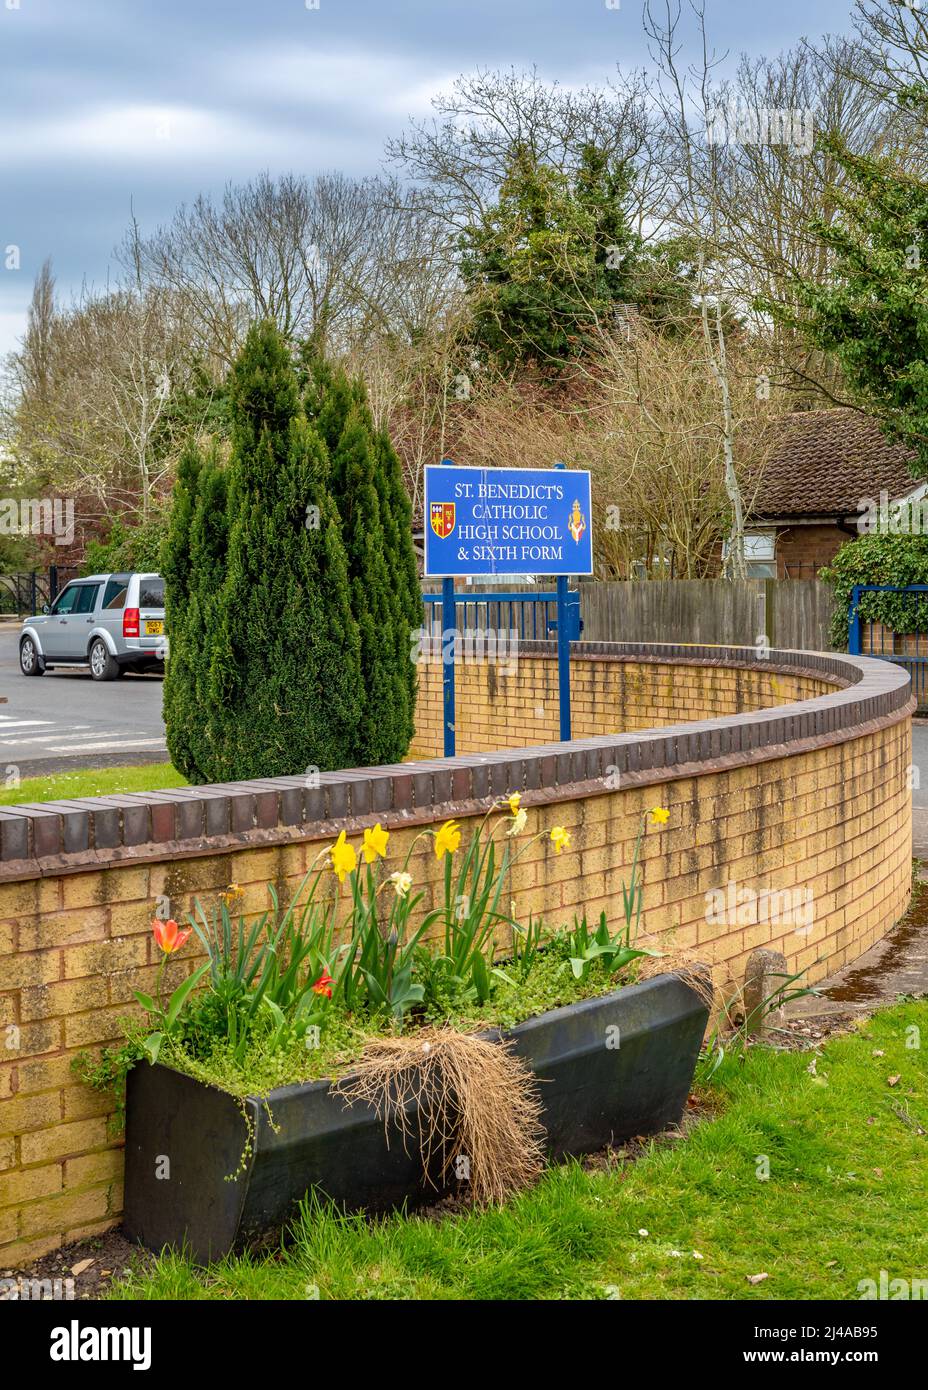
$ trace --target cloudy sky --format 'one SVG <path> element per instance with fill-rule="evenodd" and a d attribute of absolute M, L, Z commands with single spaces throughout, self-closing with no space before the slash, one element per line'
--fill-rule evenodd
<path fill-rule="evenodd" d="M 566 84 L 593 81 L 647 61 L 638 0 L 560 0 L 180 0 L 0 0 L 0 353 L 13 347 L 22 330 L 33 277 L 46 256 L 51 256 L 61 290 L 74 293 L 84 279 L 100 285 L 133 207 L 144 231 L 153 228 L 186 199 L 265 169 L 311 173 L 337 167 L 357 175 L 380 170 L 384 138 L 401 131 L 410 116 L 428 115 L 430 97 L 464 71 L 488 67 L 532 67 Z M 710 33 L 718 50 L 774 53 L 802 37 L 849 30 L 852 0 L 705 0 Z"/>

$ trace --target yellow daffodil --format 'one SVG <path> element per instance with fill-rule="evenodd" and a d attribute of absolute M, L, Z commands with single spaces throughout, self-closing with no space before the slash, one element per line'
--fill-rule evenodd
<path fill-rule="evenodd" d="M 461 837 L 461 831 L 459 825 L 452 819 L 443 824 L 441 828 L 435 835 L 434 847 L 436 858 L 441 859 L 445 853 L 453 854 L 460 845 Z"/>
<path fill-rule="evenodd" d="M 571 841 L 571 837 L 568 831 L 562 826 L 555 826 L 550 833 L 550 840 L 554 844 L 557 854 L 561 853 L 563 849 L 569 847 Z"/>
<path fill-rule="evenodd" d="M 363 852 L 366 863 L 370 864 L 375 862 L 378 857 L 386 857 L 387 844 L 390 834 L 383 829 L 378 822 L 373 829 L 369 828 L 364 830 Z"/>
<path fill-rule="evenodd" d="M 655 807 L 649 813 L 654 823 L 661 825 L 665 824 L 669 820 L 670 814 L 668 809 L 661 807 Z"/>
<path fill-rule="evenodd" d="M 397 897 L 402 899 L 406 898 L 412 885 L 412 877 L 410 873 L 406 872 L 394 872 L 390 877 L 389 881 L 392 884 Z"/>
<path fill-rule="evenodd" d="M 521 794 L 517 792 L 515 792 L 508 797 L 508 806 L 513 816 L 517 816 L 520 812 Z"/>
<path fill-rule="evenodd" d="M 354 870 L 357 864 L 357 856 L 354 848 L 346 840 L 346 832 L 342 830 L 336 843 L 332 848 L 330 854 L 332 868 L 338 877 L 340 882 L 344 882 L 346 874 Z"/>
<path fill-rule="evenodd" d="M 527 820 L 527 811 L 523 808 L 519 808 L 514 814 L 512 824 L 507 832 L 507 836 L 514 836 L 520 834 L 525 827 Z"/>

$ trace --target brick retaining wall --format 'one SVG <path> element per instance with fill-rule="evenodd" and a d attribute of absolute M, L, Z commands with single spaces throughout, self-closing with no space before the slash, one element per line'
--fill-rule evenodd
<path fill-rule="evenodd" d="M 517 670 L 502 682 L 484 670 L 461 675 L 458 689 L 475 695 L 464 718 L 465 740 L 505 743 L 517 752 L 465 752 L 457 757 L 323 775 L 315 786 L 298 777 L 4 809 L 0 814 L 0 1040 L 0 1258 L 4 1268 L 116 1222 L 121 1208 L 121 1151 L 107 1129 L 107 1102 L 76 1082 L 70 1068 L 76 1052 L 119 1038 L 118 1020 L 132 1010 L 132 989 L 151 990 L 156 964 L 149 928 L 156 898 L 167 896 L 175 916 L 234 882 L 244 888 L 246 909 L 264 908 L 268 881 L 286 896 L 320 849 L 343 828 L 353 835 L 379 819 L 391 832 L 391 856 L 402 856 L 420 827 L 453 815 L 465 824 L 484 814 L 493 797 L 522 790 L 531 830 L 563 823 L 574 839 L 559 857 L 541 840 L 513 870 L 512 896 L 518 916 L 534 913 L 556 926 L 581 910 L 621 917 L 621 887 L 642 813 L 657 803 L 671 810 L 666 828 L 649 830 L 643 849 L 646 931 L 658 946 L 693 952 L 717 965 L 719 982 L 740 977 L 748 952 L 760 944 L 778 948 L 813 981 L 871 946 L 904 911 L 909 895 L 911 840 L 911 707 L 908 678 L 899 667 L 863 658 L 775 652 L 759 663 L 750 650 L 581 643 L 575 646 L 575 741 L 522 746 L 556 718 L 556 670 L 548 644 L 523 648 Z M 716 926 L 706 918 L 706 891 L 732 881 L 759 889 L 810 889 L 816 914 L 809 932 L 762 922 Z M 411 864 L 415 882 L 438 887 L 435 857 L 422 841 Z M 420 739 L 431 741 L 437 693 L 427 672 L 422 684 Z M 187 959 L 171 962 L 174 972 L 187 970 L 196 953 L 188 942 Z M 635 707 L 632 691 L 655 703 L 646 715 Z"/>

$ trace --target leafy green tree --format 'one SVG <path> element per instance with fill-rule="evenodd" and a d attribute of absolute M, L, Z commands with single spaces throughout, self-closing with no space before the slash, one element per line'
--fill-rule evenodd
<path fill-rule="evenodd" d="M 477 343 L 509 366 L 532 357 L 545 365 L 560 365 L 584 350 L 596 325 L 610 327 L 618 304 L 629 298 L 629 280 L 639 243 L 629 227 L 622 204 L 629 182 L 625 169 L 592 145 L 585 148 L 575 177 L 540 161 L 526 145 L 517 145 L 513 151 L 496 205 L 477 223 L 465 229 L 461 238 L 461 271 L 474 299 L 474 334 Z"/>
<path fill-rule="evenodd" d="M 168 511 L 160 509 L 139 525 L 128 525 L 123 518 L 116 516 L 109 523 L 105 536 L 89 541 L 85 548 L 81 572 L 88 574 L 138 570 L 160 572 L 162 553 L 169 527 Z M 178 463 L 179 471 L 183 466 L 183 459 Z"/>
<path fill-rule="evenodd" d="M 798 311 L 774 303 L 766 306 L 783 322 L 800 328 L 813 345 L 837 356 L 848 382 L 861 401 L 881 414 L 888 437 L 905 442 L 915 452 L 917 476 L 928 476 L 928 181 L 904 170 L 894 158 L 857 154 L 836 136 L 826 136 L 822 143 L 842 173 L 841 186 L 830 189 L 839 214 L 827 224 L 821 218 L 810 223 L 810 229 L 832 251 L 833 271 L 826 284 L 804 281 L 797 284 Z M 900 102 L 928 121 L 928 89 L 910 88 L 900 94 Z"/>

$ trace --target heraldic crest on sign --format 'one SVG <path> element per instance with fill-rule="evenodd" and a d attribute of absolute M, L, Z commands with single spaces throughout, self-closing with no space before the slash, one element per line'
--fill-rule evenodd
<path fill-rule="evenodd" d="M 455 523 L 455 504 L 448 502 L 433 502 L 430 506 L 430 521 L 432 530 L 439 538 L 444 539 L 448 537 L 454 529 Z"/>

